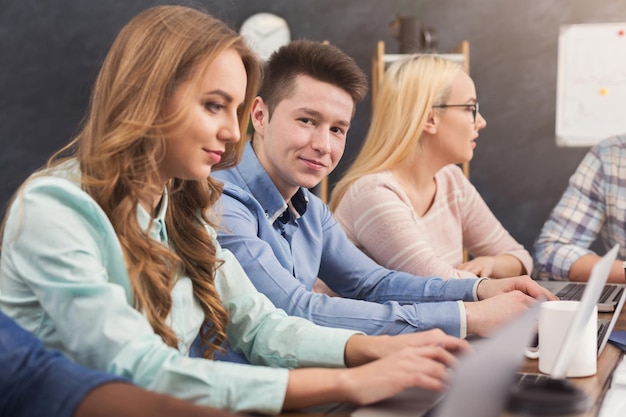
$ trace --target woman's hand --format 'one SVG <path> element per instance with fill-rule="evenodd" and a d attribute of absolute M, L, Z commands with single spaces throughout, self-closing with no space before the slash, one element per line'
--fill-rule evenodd
<path fill-rule="evenodd" d="M 417 387 L 436 392 L 442 391 L 448 385 L 450 376 L 447 369 L 455 366 L 457 362 L 456 356 L 441 346 L 429 345 L 418 347 L 407 347 L 384 358 L 359 367 L 348 369 L 342 380 L 347 397 L 346 401 L 359 405 L 370 404 L 388 398 L 408 388 Z"/>
<path fill-rule="evenodd" d="M 474 273 L 478 277 L 503 278 L 517 276 L 527 272 L 521 261 L 517 258 L 508 254 L 501 254 L 503 255 L 491 256 L 479 256 L 467 262 L 458 265 L 454 268 Z"/>
<path fill-rule="evenodd" d="M 474 274 L 478 277 L 491 277 L 493 274 L 495 259 L 493 256 L 480 256 L 482 257 L 477 257 L 467 262 L 460 264 L 455 267 L 457 269 L 466 271 L 470 272 Z"/>
<path fill-rule="evenodd" d="M 354 354 L 367 363 L 347 369 L 330 369 L 312 368 L 291 370 L 283 409 L 302 408 L 331 402 L 348 402 L 359 405 L 370 404 L 390 397 L 408 388 L 417 387 L 436 392 L 443 390 L 449 382 L 448 369 L 455 366 L 457 362 L 456 353 L 467 350 L 469 346 L 466 341 L 445 335 L 439 330 L 396 336 L 372 336 L 356 335 L 349 339 L 346 349 L 346 357 L 355 365 Z M 383 354 L 383 359 L 370 361 L 364 358 Z"/>

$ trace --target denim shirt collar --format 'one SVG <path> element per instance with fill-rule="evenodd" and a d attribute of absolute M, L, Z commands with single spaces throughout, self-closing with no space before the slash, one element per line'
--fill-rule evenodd
<path fill-rule="evenodd" d="M 275 185 L 258 159 L 249 140 L 245 146 L 242 161 L 238 164 L 237 168 L 245 184 L 247 189 L 263 208 L 267 217 L 272 224 L 288 210 L 293 218 L 297 218 L 305 213 L 308 203 L 308 198 L 305 192 L 300 187 L 289 203 L 285 201 Z"/>

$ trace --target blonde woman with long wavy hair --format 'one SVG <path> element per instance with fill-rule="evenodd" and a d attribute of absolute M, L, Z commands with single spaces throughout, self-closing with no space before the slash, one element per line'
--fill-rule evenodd
<path fill-rule="evenodd" d="M 206 13 L 182 6 L 160 6 L 141 12 L 123 28 L 109 51 L 97 79 L 82 130 L 75 139 L 21 186 L 5 218 L 0 266 L 0 308 L 52 348 L 59 349 L 80 364 L 126 377 L 136 384 L 198 403 L 231 410 L 277 413 L 281 410 L 339 401 L 365 404 L 386 398 L 412 385 L 439 391 L 447 384 L 448 368 L 455 363 L 454 352 L 467 348 L 465 342 L 436 331 L 390 338 L 365 336 L 353 331 L 316 326 L 304 319 L 289 317 L 257 292 L 233 256 L 218 245 L 209 216 L 223 186 L 209 176 L 212 170 L 232 166 L 241 158 L 242 136 L 260 79 L 260 64 L 236 33 Z M 256 366 L 211 360 L 228 345 Z M 189 350 L 199 335 L 201 357 L 189 358 Z"/>
<path fill-rule="evenodd" d="M 382 80 L 368 133 L 356 159 L 333 190 L 330 206 L 335 217 L 355 244 L 381 265 L 417 275 L 450 278 L 490 277 L 495 278 L 510 277 L 528 273 L 532 270 L 532 260 L 529 254 L 503 227 L 457 165 L 472 159 L 479 132 L 487 123 L 480 113 L 474 83 L 456 62 L 433 55 L 417 55 L 391 65 Z M 462 261 L 465 247 L 473 258 L 467 262 Z"/>

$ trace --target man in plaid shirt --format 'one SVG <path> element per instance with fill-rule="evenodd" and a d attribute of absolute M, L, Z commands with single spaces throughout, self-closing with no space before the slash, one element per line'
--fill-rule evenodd
<path fill-rule="evenodd" d="M 625 278 L 622 262 L 626 257 L 626 134 L 605 139 L 591 148 L 571 177 L 567 188 L 545 224 L 535 244 L 534 260 L 536 277 L 543 279 L 586 281 L 593 266 L 601 257 L 589 248 L 599 235 L 603 247 L 606 251 L 615 244 L 621 245 L 618 259 L 614 263 L 608 281 L 623 283 Z"/>

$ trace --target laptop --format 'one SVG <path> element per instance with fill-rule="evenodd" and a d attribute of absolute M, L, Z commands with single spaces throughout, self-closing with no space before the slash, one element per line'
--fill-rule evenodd
<path fill-rule="evenodd" d="M 474 342 L 474 352 L 461 358 L 459 365 L 453 372 L 451 387 L 444 395 L 416 388 L 408 389 L 391 398 L 372 405 L 359 408 L 352 413 L 352 417 L 494 417 L 500 415 L 508 398 L 508 390 L 524 358 L 524 350 L 531 340 L 535 331 L 540 303 L 537 302 L 518 317 L 501 328 L 490 337 Z"/>
<path fill-rule="evenodd" d="M 607 286 L 606 282 L 611 271 L 612 265 L 616 258 L 619 250 L 619 245 L 615 245 L 612 249 L 603 256 L 594 266 L 590 274 L 588 282 L 584 283 L 580 283 L 584 291 L 580 294 L 579 299 L 583 307 L 591 313 L 593 306 L 593 300 L 600 300 L 605 296 Z M 597 345 L 598 355 L 600 355 L 606 346 L 610 335 L 618 319 L 624 305 L 626 298 L 626 294 L 623 290 L 624 284 L 619 284 L 615 286 L 621 286 L 622 290 L 616 304 L 612 308 L 610 312 L 611 316 L 610 318 L 603 317 L 598 319 L 597 334 Z M 599 313 L 601 302 L 596 301 Z"/>
<path fill-rule="evenodd" d="M 605 284 L 598 302 L 598 313 L 614 312 L 622 306 L 626 297 L 626 284 Z M 549 290 L 563 300 L 572 300 L 579 301 L 581 298 L 587 284 L 583 282 L 557 281 L 537 281 L 538 284 Z"/>

